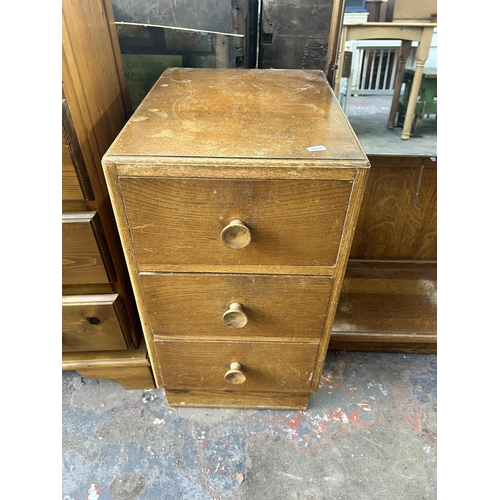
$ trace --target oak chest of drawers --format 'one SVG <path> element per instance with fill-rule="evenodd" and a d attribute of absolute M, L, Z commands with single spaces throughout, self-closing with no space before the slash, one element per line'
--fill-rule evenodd
<path fill-rule="evenodd" d="M 200 69 L 177 68 L 165 71 L 106 153 L 102 162 L 134 288 L 157 385 L 165 389 L 169 405 L 269 408 L 307 408 L 310 392 L 317 390 L 327 350 L 332 324 L 370 164 L 321 71 L 298 70 Z"/>

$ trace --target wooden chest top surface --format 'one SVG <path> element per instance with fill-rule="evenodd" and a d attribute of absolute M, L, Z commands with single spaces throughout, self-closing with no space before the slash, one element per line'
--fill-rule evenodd
<path fill-rule="evenodd" d="M 157 157 L 289 159 L 322 160 L 368 166 L 368 161 L 322 70 L 212 69 L 171 68 L 165 71 L 143 101 L 108 151 L 106 156 L 140 156 Z"/>

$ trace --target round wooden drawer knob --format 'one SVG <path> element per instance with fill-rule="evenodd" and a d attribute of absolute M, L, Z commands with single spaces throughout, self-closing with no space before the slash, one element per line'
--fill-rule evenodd
<path fill-rule="evenodd" d="M 231 249 L 241 249 L 245 247 L 250 243 L 251 239 L 251 234 L 249 229 L 245 225 L 242 221 L 238 220 L 232 220 L 222 231 L 220 237 L 225 246 Z"/>
<path fill-rule="evenodd" d="M 246 315 L 243 309 L 241 304 L 234 302 L 236 303 L 231 303 L 228 310 L 224 312 L 222 319 L 223 323 L 228 326 L 234 328 L 241 328 L 246 325 L 248 320 Z"/>
<path fill-rule="evenodd" d="M 245 383 L 246 377 L 242 371 L 242 367 L 240 363 L 236 362 L 230 363 L 230 368 L 225 374 L 224 378 L 228 383 L 235 384 L 240 384 Z"/>

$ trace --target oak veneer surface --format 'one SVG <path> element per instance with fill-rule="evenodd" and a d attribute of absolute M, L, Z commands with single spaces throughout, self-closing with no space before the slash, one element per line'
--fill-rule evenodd
<path fill-rule="evenodd" d="M 340 109 L 330 87 L 325 85 L 326 80 L 322 71 L 209 69 L 179 68 L 165 71 L 151 90 L 147 100 L 143 101 L 111 147 L 107 154 L 181 157 L 250 158 L 299 158 L 366 161 L 366 157 L 344 114 Z M 324 150 L 309 152 L 306 148 L 322 145 Z"/>
<path fill-rule="evenodd" d="M 354 260 L 349 262 L 343 283 L 329 345 L 330 350 L 344 350 L 386 352 L 408 352 L 437 353 L 437 268 L 435 262 L 415 261 L 358 261 Z"/>
<path fill-rule="evenodd" d="M 350 259 L 387 260 L 412 260 L 416 261 L 437 260 L 437 162 L 428 158 L 396 156 L 393 157 L 370 155 L 371 168 L 350 254 Z"/>
<path fill-rule="evenodd" d="M 304 392 L 309 391 L 315 364 L 318 347 L 318 343 L 228 342 L 209 341 L 205 342 L 162 341 L 158 339 L 155 343 L 163 373 L 170 389 L 199 389 L 222 390 L 230 388 L 237 392 L 258 391 L 279 391 Z M 234 385 L 228 384 L 223 377 L 230 368 L 230 363 L 235 361 L 242 363 L 246 377 L 245 383 Z"/>
<path fill-rule="evenodd" d="M 326 316 L 332 283 L 332 278 L 328 276 L 280 276 L 233 274 L 200 274 L 181 273 L 177 274 L 141 274 L 141 281 L 144 292 L 149 298 L 147 305 L 152 331 L 154 335 L 174 337 L 208 336 L 221 339 L 238 337 L 244 340 L 250 337 L 320 338 Z M 222 320 L 223 315 L 229 308 L 231 303 L 240 303 L 248 321 L 242 328 L 235 328 L 225 325 Z M 194 331 L 192 325 L 197 325 Z"/>
<path fill-rule="evenodd" d="M 212 390 L 207 389 L 199 390 L 193 390 L 174 389 L 165 391 L 169 404 L 173 406 L 200 407 L 236 408 L 275 409 L 279 410 L 294 409 L 306 410 L 309 402 L 310 392 L 305 393 L 260 391 L 244 392 Z"/>
<path fill-rule="evenodd" d="M 140 269 L 158 268 L 159 264 L 171 264 L 236 265 L 241 264 L 310 265 L 335 266 L 345 220 L 347 205 L 351 194 L 352 182 L 343 181 L 287 180 L 258 180 L 134 178 L 122 178 L 120 182 L 137 259 Z M 238 252 L 227 252 L 226 248 L 220 245 L 219 236 L 227 222 L 235 219 L 244 219 L 252 234 L 252 244 Z"/>
<path fill-rule="evenodd" d="M 437 352 L 437 157 L 389 155 L 369 155 L 371 167 L 364 199 L 362 204 L 337 311 L 329 349 L 340 350 L 395 352 Z"/>
<path fill-rule="evenodd" d="M 352 268 L 348 267 L 345 276 L 334 325 L 334 331 L 351 331 L 371 333 L 422 333 L 435 334 L 437 330 L 437 300 L 436 269 L 408 269 Z"/>

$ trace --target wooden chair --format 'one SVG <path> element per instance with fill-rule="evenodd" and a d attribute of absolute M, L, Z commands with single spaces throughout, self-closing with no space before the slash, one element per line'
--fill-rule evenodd
<path fill-rule="evenodd" d="M 334 57 L 336 51 L 330 50 L 327 55 L 326 74 L 338 98 L 340 91 L 340 83 L 343 67 L 345 43 L 350 40 L 360 40 L 375 39 L 382 40 L 391 39 L 402 40 L 400 55 L 394 88 L 394 95 L 387 125 L 388 129 L 393 129 L 398 108 L 406 63 L 410 54 L 412 42 L 416 41 L 418 45 L 416 53 L 416 66 L 408 101 L 407 110 L 400 139 L 406 140 L 410 138 L 411 129 L 422 78 L 425 63 L 429 55 L 433 33 L 437 23 L 402 23 L 398 22 L 390 23 L 367 22 L 367 23 L 343 25 L 338 57 Z"/>

